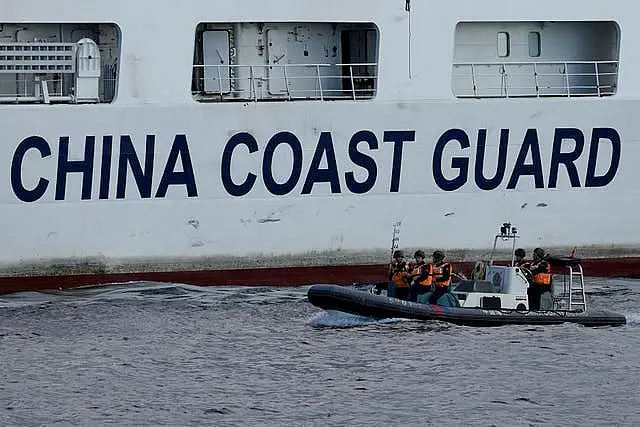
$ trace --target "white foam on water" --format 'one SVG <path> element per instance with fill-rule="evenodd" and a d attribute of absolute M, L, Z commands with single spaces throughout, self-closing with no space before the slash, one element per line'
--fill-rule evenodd
<path fill-rule="evenodd" d="M 637 326 L 640 325 L 640 313 L 626 313 L 625 316 L 628 324 Z"/>
<path fill-rule="evenodd" d="M 379 319 L 370 317 L 360 316 L 342 312 L 330 310 L 315 313 L 307 322 L 308 324 L 314 326 L 341 328 L 350 327 L 392 323 L 400 322 L 403 319 Z"/>

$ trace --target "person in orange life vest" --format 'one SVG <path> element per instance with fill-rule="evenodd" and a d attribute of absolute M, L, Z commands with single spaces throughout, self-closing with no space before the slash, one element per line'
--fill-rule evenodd
<path fill-rule="evenodd" d="M 390 267 L 389 276 L 389 281 L 393 281 L 395 285 L 395 297 L 403 300 L 407 300 L 409 296 L 409 284 L 408 280 L 409 274 L 408 266 L 405 257 L 404 252 L 400 250 L 396 250 L 393 255 L 393 260 Z"/>
<path fill-rule="evenodd" d="M 540 298 L 542 294 L 551 290 L 551 271 L 549 263 L 545 259 L 545 251 L 541 248 L 536 248 L 533 253 L 533 260 L 529 267 L 532 277 L 528 290 L 529 306 L 530 310 L 539 310 L 540 306 Z"/>
<path fill-rule="evenodd" d="M 431 287 L 433 278 L 431 264 L 425 264 L 425 253 L 421 250 L 417 250 L 414 255 L 416 262 L 413 266 L 410 277 L 412 278 L 412 281 L 410 289 L 410 301 L 417 301 L 418 295 L 431 291 Z"/>
<path fill-rule="evenodd" d="M 445 256 L 442 251 L 437 250 L 433 254 L 433 273 L 435 289 L 429 299 L 429 304 L 437 304 L 438 299 L 447 292 L 451 283 L 452 266 L 444 261 Z"/>

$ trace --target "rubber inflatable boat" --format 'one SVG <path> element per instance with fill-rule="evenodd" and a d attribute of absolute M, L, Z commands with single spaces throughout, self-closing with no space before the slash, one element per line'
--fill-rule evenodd
<path fill-rule="evenodd" d="M 428 304 L 430 293 L 418 296 L 416 303 L 395 298 L 394 282 L 380 282 L 376 284 L 361 284 L 350 287 L 335 285 L 313 285 L 308 292 L 308 298 L 311 304 L 323 309 L 340 311 L 375 318 L 405 318 L 423 320 L 438 320 L 462 325 L 477 326 L 497 326 L 513 324 L 548 325 L 568 322 L 589 326 L 616 326 L 626 324 L 626 316 L 612 312 L 588 310 L 584 286 L 584 277 L 580 259 L 573 257 L 557 257 L 549 256 L 545 258 L 555 274 L 549 290 L 540 295 L 539 310 L 531 310 L 528 291 L 531 273 L 525 268 L 515 266 L 515 242 L 518 237 L 516 228 L 507 223 L 501 226 L 499 234 L 495 236 L 492 252 L 487 263 L 479 263 L 473 274 L 479 273 L 470 280 L 463 280 L 450 286 L 451 290 L 440 298 L 437 305 Z M 493 260 L 497 243 L 501 241 L 512 241 L 512 259 L 510 265 L 494 265 Z"/>
<path fill-rule="evenodd" d="M 422 320 L 438 320 L 461 325 L 476 326 L 498 326 L 514 324 L 548 325 L 568 322 L 580 324 L 587 326 L 618 326 L 627 323 L 624 315 L 603 311 L 593 311 L 589 312 L 558 310 L 549 310 L 533 311 L 509 309 L 493 309 L 439 306 L 416 302 L 405 301 L 382 295 L 378 295 L 354 288 L 335 285 L 313 285 L 308 292 L 308 298 L 311 304 L 326 310 L 335 310 L 368 317 L 379 318 L 404 318 Z"/>

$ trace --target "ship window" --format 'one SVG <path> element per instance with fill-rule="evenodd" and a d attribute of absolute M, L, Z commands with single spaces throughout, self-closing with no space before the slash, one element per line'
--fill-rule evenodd
<path fill-rule="evenodd" d="M 377 88 L 379 32 L 374 23 L 296 22 L 230 22 L 226 23 L 200 23 L 196 28 L 191 89 L 194 99 L 200 102 L 222 102 L 320 100 L 347 100 L 356 101 L 374 98 Z"/>
<path fill-rule="evenodd" d="M 116 24 L 110 23 L 0 23 L 0 104 L 15 104 L 24 103 L 41 104 L 49 104 L 112 103 L 116 96 L 121 39 L 120 29 Z"/>
<path fill-rule="evenodd" d="M 602 97 L 618 94 L 621 28 L 615 21 L 519 21 L 480 21 L 458 22 L 455 29 L 454 54 L 451 73 L 452 91 L 455 96 L 461 98 L 508 98 L 529 97 L 533 98 L 556 97 Z M 542 39 L 545 44 L 543 53 Z"/>
<path fill-rule="evenodd" d="M 497 57 L 508 57 L 510 48 L 509 43 L 509 34 L 506 32 L 498 32 L 497 37 Z"/>
<path fill-rule="evenodd" d="M 532 57 L 539 57 L 541 52 L 540 49 L 540 33 L 538 32 L 529 32 L 528 37 L 528 42 L 529 56 Z"/>

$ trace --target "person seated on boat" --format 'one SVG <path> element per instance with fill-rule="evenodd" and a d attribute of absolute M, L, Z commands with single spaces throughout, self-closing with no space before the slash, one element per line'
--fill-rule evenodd
<path fill-rule="evenodd" d="M 416 302 L 419 295 L 432 291 L 432 284 L 433 278 L 432 269 L 432 265 L 424 262 L 426 257 L 424 251 L 419 250 L 414 253 L 415 264 L 413 264 L 410 276 L 411 281 L 410 292 L 410 301 Z"/>
<path fill-rule="evenodd" d="M 429 299 L 429 304 L 436 304 L 440 297 L 449 291 L 449 287 L 451 283 L 451 278 L 452 268 L 450 264 L 444 261 L 445 255 L 442 251 L 436 250 L 433 254 L 433 279 L 435 288 Z"/>
<path fill-rule="evenodd" d="M 528 290 L 529 306 L 530 310 L 539 310 L 541 296 L 546 292 L 551 292 L 551 269 L 549 264 L 545 258 L 545 251 L 541 248 L 536 248 L 533 253 L 533 259 L 529 267 L 532 277 Z"/>
<path fill-rule="evenodd" d="M 408 267 L 403 250 L 396 250 L 393 254 L 393 258 L 389 272 L 389 281 L 393 282 L 395 286 L 395 297 L 403 300 L 407 300 L 409 296 L 409 283 L 408 281 L 409 273 Z"/>

